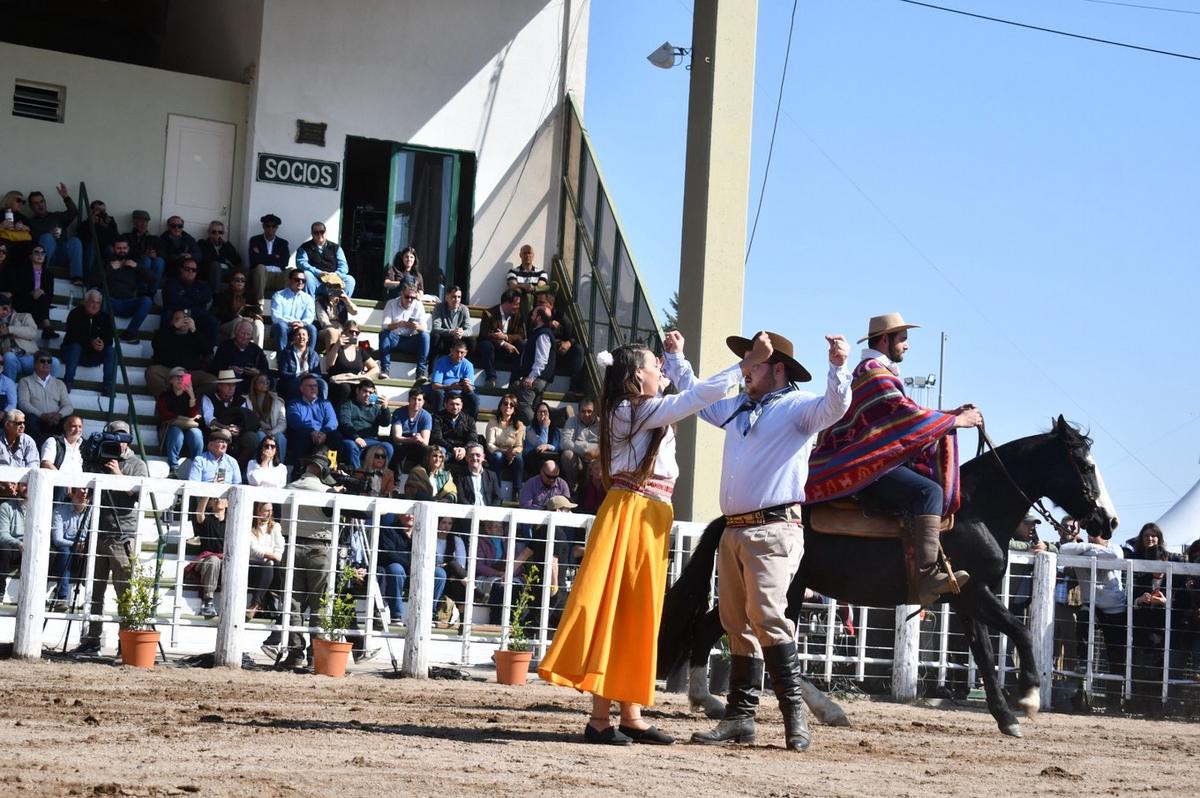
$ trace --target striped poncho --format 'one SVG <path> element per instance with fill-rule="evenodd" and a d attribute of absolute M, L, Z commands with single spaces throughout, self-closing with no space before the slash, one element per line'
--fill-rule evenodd
<path fill-rule="evenodd" d="M 809 475 L 805 490 L 807 503 L 828 501 L 856 493 L 901 464 L 908 463 L 919 473 L 940 483 L 944 490 L 944 516 L 955 512 L 959 504 L 957 438 L 952 434 L 956 416 L 919 406 L 905 394 L 902 380 L 882 361 L 869 356 L 857 366 L 852 377 L 852 405 L 841 420 L 821 433 L 809 461 Z"/>

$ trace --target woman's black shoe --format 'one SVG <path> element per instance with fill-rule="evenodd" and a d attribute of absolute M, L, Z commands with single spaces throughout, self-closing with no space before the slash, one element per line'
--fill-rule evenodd
<path fill-rule="evenodd" d="M 636 743 L 659 745 L 670 745 L 676 742 L 674 738 L 662 732 L 653 726 L 643 729 L 620 725 L 618 728 L 620 733 L 622 733 Z"/>
<path fill-rule="evenodd" d="M 603 731 L 597 731 L 589 723 L 585 727 L 585 742 L 592 744 L 621 745 L 630 745 L 633 741 L 631 738 L 617 729 L 616 727 L 610 726 Z"/>

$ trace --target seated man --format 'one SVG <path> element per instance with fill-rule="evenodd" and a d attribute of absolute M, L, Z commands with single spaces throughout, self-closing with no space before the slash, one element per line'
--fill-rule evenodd
<path fill-rule="evenodd" d="M 456 341 L 451 346 L 449 353 L 437 359 L 434 365 L 431 381 L 425 388 L 428 396 L 431 412 L 440 412 L 449 396 L 456 396 L 462 399 L 465 413 L 474 418 L 478 416 L 479 399 L 474 389 L 474 368 L 470 361 L 466 359 L 467 345 L 464 341 Z"/>
<path fill-rule="evenodd" d="M 19 410 L 11 410 L 4 414 L 4 437 L 3 442 L 0 446 L 0 465 L 27 468 L 36 468 L 41 464 L 36 443 L 26 432 L 26 415 Z"/>
<path fill-rule="evenodd" d="M 243 381 L 230 370 L 218 371 L 213 391 L 202 396 L 200 401 L 201 427 L 210 438 L 213 431 L 225 431 L 231 438 L 224 443 L 233 449 L 235 458 L 241 461 L 247 461 L 258 448 L 260 420 L 250 404 L 246 395 L 238 392 L 238 387 Z"/>
<path fill-rule="evenodd" d="M 493 389 L 497 383 L 496 363 L 498 359 L 505 363 L 510 363 L 519 357 L 524 341 L 524 321 L 520 311 L 521 293 L 513 289 L 508 289 L 502 294 L 500 303 L 484 311 L 480 328 L 479 338 L 474 355 L 475 365 L 484 372 L 485 386 Z"/>
<path fill-rule="evenodd" d="M 96 232 L 97 240 L 97 253 L 102 260 L 107 259 L 111 254 L 113 246 L 120 235 L 116 220 L 107 213 L 106 203 L 101 200 L 92 200 L 89 204 L 89 214 L 90 220 L 80 220 L 77 226 L 77 236 L 85 253 L 88 253 L 90 260 L 91 232 L 93 225 Z"/>
<path fill-rule="evenodd" d="M 13 311 L 13 297 L 7 293 L 0 293 L 0 351 L 3 351 L 4 363 L 4 373 L 14 382 L 34 370 L 34 354 L 37 350 L 38 326 L 31 314 Z"/>
<path fill-rule="evenodd" d="M 556 496 L 565 497 L 569 502 L 571 495 L 570 488 L 564 480 L 560 477 L 558 464 L 552 460 L 547 460 L 542 466 L 538 474 L 527 480 L 521 488 L 519 496 L 519 503 L 522 508 L 539 510 L 545 508 L 550 499 Z"/>
<path fill-rule="evenodd" d="M 48 212 L 44 193 L 34 190 L 27 195 L 32 214 L 27 221 L 34 242 L 41 245 L 46 250 L 46 264 L 52 266 L 67 266 L 74 285 L 83 285 L 83 249 L 80 240 L 67 234 L 68 228 L 78 217 L 78 208 L 70 196 L 67 187 L 61 181 L 56 188 L 65 205 L 65 211 Z"/>
<path fill-rule="evenodd" d="M 101 280 L 99 275 L 94 275 L 91 281 L 94 288 L 106 287 L 110 307 L 114 316 L 131 319 L 121 339 L 123 343 L 138 344 L 138 331 L 148 315 L 152 302 L 151 297 L 156 281 L 153 273 L 132 256 L 127 238 L 121 236 L 113 244 L 111 257 L 105 259 L 99 267 L 105 271 L 105 280 Z"/>
<path fill-rule="evenodd" d="M 310 341 L 315 345 L 317 333 L 315 325 L 315 308 L 313 297 L 304 289 L 305 275 L 297 269 L 288 272 L 286 288 L 273 292 L 271 303 L 272 328 L 277 350 L 282 353 L 288 346 L 290 330 L 301 327 L 308 330 Z"/>
<path fill-rule="evenodd" d="M 198 243 L 200 255 L 198 261 L 215 297 L 226 280 L 226 275 L 242 269 L 242 258 L 233 245 L 225 237 L 225 224 L 217 219 L 209 224 L 207 237 Z"/>
<path fill-rule="evenodd" d="M 983 417 L 972 404 L 946 413 L 922 407 L 906 396 L 898 368 L 908 349 L 908 330 L 917 326 L 906 324 L 898 312 L 871 318 L 862 359 L 852 373 L 852 404 L 841 419 L 820 433 L 811 456 L 805 494 L 809 502 L 824 502 L 858 492 L 905 512 L 911 519 L 909 526 L 915 552 L 918 602 L 926 607 L 940 595 L 952 589 L 948 575 L 938 568 L 941 520 L 959 507 L 956 428 L 979 426 Z M 966 571 L 954 574 L 961 585 L 968 577 Z"/>
<path fill-rule="evenodd" d="M 281 272 L 286 269 L 290 258 L 289 242 L 276 234 L 282 222 L 278 216 L 269 213 L 259 218 L 264 233 L 250 238 L 248 251 L 249 265 L 249 291 L 252 301 L 261 307 L 264 301 L 267 268 L 271 267 Z"/>
<path fill-rule="evenodd" d="M 233 439 L 228 429 L 215 428 L 208 433 L 206 450 L 191 461 L 187 478 L 191 481 L 214 483 L 225 483 L 235 485 L 242 483 L 241 469 L 236 460 L 226 453 Z M 211 499 L 206 496 L 197 497 L 197 515 L 201 518 Z"/>
<path fill-rule="evenodd" d="M 194 318 L 198 329 L 209 341 L 215 341 L 219 324 L 217 319 L 210 311 L 213 298 L 211 290 L 206 282 L 197 280 L 198 267 L 196 261 L 190 257 L 185 257 L 178 267 L 178 276 L 169 278 L 162 289 L 163 317 L 170 318 L 176 310 L 182 310 Z"/>
<path fill-rule="evenodd" d="M 327 274 L 336 274 L 341 278 L 347 295 L 353 296 L 356 285 L 355 279 L 350 273 L 347 260 L 343 251 L 337 243 L 327 240 L 325 223 L 315 221 L 311 227 L 312 238 L 299 246 L 296 255 L 296 269 L 304 276 L 307 292 L 311 295 L 325 292 L 320 275 Z"/>
<path fill-rule="evenodd" d="M 130 250 L 130 255 L 144 268 L 151 272 L 155 276 L 151 292 L 157 291 L 162 282 L 165 270 L 165 260 L 159 256 L 160 237 L 149 232 L 150 215 L 146 210 L 133 210 L 131 215 L 133 227 L 130 233 L 126 234 Z"/>
<path fill-rule="evenodd" d="M 554 373 L 570 377 L 570 390 L 574 392 L 583 392 L 583 349 L 578 340 L 572 323 L 566 313 L 556 307 L 556 295 L 550 290 L 539 290 L 535 295 L 534 303 L 545 306 L 550 312 L 550 325 L 555 341 L 556 365 Z"/>
<path fill-rule="evenodd" d="M 451 345 L 462 341 L 469 352 L 473 343 L 469 310 L 462 303 L 462 290 L 457 286 L 451 286 L 446 290 L 443 301 L 436 304 L 432 313 L 431 332 L 431 356 L 435 358 L 450 351 Z"/>
<path fill-rule="evenodd" d="M 391 440 L 395 449 L 395 465 L 400 473 L 406 473 L 414 466 L 424 461 L 426 449 L 430 443 L 433 425 L 432 414 L 423 408 L 425 397 L 420 388 L 409 389 L 407 406 L 396 410 L 392 416 L 392 425 Z"/>
<path fill-rule="evenodd" d="M 474 442 L 466 446 L 466 467 L 456 482 L 458 486 L 458 503 L 476 506 L 500 506 L 502 502 L 499 477 L 494 470 L 484 468 L 485 452 L 482 443 Z"/>
<path fill-rule="evenodd" d="M 62 612 L 68 607 L 75 554 L 83 555 L 88 529 L 86 525 L 89 514 L 89 490 L 85 487 L 74 487 L 67 490 L 66 501 L 54 503 L 51 521 L 51 554 L 49 574 L 56 586 L 52 597 L 48 604 L 48 612 Z"/>
<path fill-rule="evenodd" d="M 53 360 L 48 351 L 39 350 L 34 357 L 34 372 L 18 382 L 18 407 L 24 414 L 28 427 L 27 432 L 38 442 L 47 436 L 58 432 L 63 419 L 72 414 L 74 409 L 70 397 L 70 392 L 64 383 L 51 374 Z"/>
<path fill-rule="evenodd" d="M 549 284 L 546 272 L 535 265 L 535 253 L 533 247 L 526 242 L 519 250 L 519 264 L 508 271 L 507 278 L 507 286 L 524 294 L 530 296 L 540 288 L 546 288 Z"/>
<path fill-rule="evenodd" d="M 517 415 L 527 427 L 533 421 L 535 405 L 539 402 L 547 384 L 554 378 L 556 359 L 556 347 L 550 322 L 550 311 L 544 306 L 535 306 L 530 316 L 531 330 L 517 366 L 513 369 L 509 389 L 518 399 Z"/>
<path fill-rule="evenodd" d="M 393 448 L 390 442 L 380 438 L 379 428 L 389 425 L 391 416 L 384 403 L 379 399 L 373 381 L 364 379 L 356 387 L 353 397 L 342 404 L 338 412 L 339 431 L 343 439 L 342 451 L 349 463 L 349 469 L 357 470 L 362 467 L 362 452 L 370 446 L 379 445 L 386 450 L 388 463 L 393 459 Z"/>
<path fill-rule="evenodd" d="M 197 330 L 195 319 L 183 310 L 176 310 L 172 315 L 163 317 L 168 323 L 162 325 L 153 338 L 151 364 L 146 371 L 146 385 L 150 395 L 157 396 L 166 390 L 170 371 L 176 367 L 181 367 L 191 374 L 197 395 L 203 395 L 209 392 L 216 379 L 211 368 L 212 341 Z"/>
<path fill-rule="evenodd" d="M 316 450 L 322 448 L 338 451 L 343 448 L 343 439 L 338 429 L 338 418 L 332 406 L 327 400 L 320 398 L 317 378 L 310 374 L 302 378 L 299 385 L 300 397 L 288 403 L 286 412 L 287 426 L 287 449 L 289 461 L 299 462 L 307 458 Z"/>
<path fill-rule="evenodd" d="M 1 484 L 5 497 L 13 496 L 0 502 L 0 600 L 5 596 L 8 575 L 20 566 L 22 557 L 27 505 L 26 501 L 27 482 Z"/>
<path fill-rule="evenodd" d="M 233 338 L 219 345 L 213 357 L 211 367 L 215 371 L 231 370 L 243 381 L 239 390 L 249 393 L 253 380 L 259 373 L 269 373 L 269 365 L 265 354 L 261 348 L 252 341 L 255 327 L 252 321 L 244 318 L 235 328 Z"/>
<path fill-rule="evenodd" d="M 165 268 L 165 277 L 172 278 L 178 275 L 182 268 L 184 261 L 189 259 L 198 263 L 200 258 L 199 248 L 196 241 L 184 228 L 184 220 L 178 216 L 172 216 L 167 221 L 167 228 L 161 235 L 159 240 L 158 253 L 164 260 Z"/>
<path fill-rule="evenodd" d="M 560 442 L 561 450 L 560 463 L 563 477 L 574 491 L 578 491 L 591 463 L 599 457 L 599 423 L 594 400 L 589 398 L 580 401 L 578 415 L 568 420 L 562 429 Z"/>
<path fill-rule="evenodd" d="M 444 411 L 435 417 L 434 429 L 431 437 L 432 443 L 445 449 L 447 453 L 446 467 L 455 472 L 466 466 L 466 446 L 472 443 L 482 443 L 481 437 L 476 430 L 476 419 L 463 412 L 463 403 L 461 397 L 451 395 L 446 402 Z"/>
<path fill-rule="evenodd" d="M 110 315 L 102 313 L 103 294 L 98 289 L 89 289 L 85 295 L 83 304 L 73 309 L 67 316 L 66 331 L 61 350 L 65 366 L 64 382 L 69 392 L 73 388 L 76 371 L 79 366 L 103 366 L 103 377 L 102 394 L 111 394 L 114 386 L 115 366 L 115 351 L 113 347 L 114 332 Z"/>
<path fill-rule="evenodd" d="M 428 379 L 428 361 L 430 342 L 428 327 L 428 316 L 414 286 L 405 285 L 399 297 L 389 301 L 384 309 L 379 340 L 380 366 L 384 379 L 389 377 L 392 353 L 399 352 L 417 356 L 417 380 Z"/>

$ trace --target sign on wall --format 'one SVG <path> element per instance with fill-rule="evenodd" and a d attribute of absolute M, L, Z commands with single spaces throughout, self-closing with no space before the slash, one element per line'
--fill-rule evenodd
<path fill-rule="evenodd" d="M 340 163 L 265 153 L 259 153 L 258 158 L 256 179 L 260 182 L 267 182 L 335 190 L 339 189 Z"/>

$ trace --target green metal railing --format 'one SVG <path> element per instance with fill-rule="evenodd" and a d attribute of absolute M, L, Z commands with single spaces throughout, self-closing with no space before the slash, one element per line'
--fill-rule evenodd
<path fill-rule="evenodd" d="M 564 285 L 568 290 L 577 330 L 590 352 L 611 349 L 626 343 L 640 342 L 660 352 L 663 333 L 652 304 L 646 294 L 641 274 L 627 246 L 627 238 L 617 215 L 574 96 L 568 92 L 564 110 L 563 198 L 560 210 L 560 260 L 554 263 L 554 279 L 559 283 L 561 296 Z M 586 358 L 594 391 L 599 386 L 593 358 Z"/>

